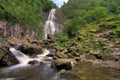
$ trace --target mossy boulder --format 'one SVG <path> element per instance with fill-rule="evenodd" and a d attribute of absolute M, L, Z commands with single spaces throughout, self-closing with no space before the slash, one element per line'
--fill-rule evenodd
<path fill-rule="evenodd" d="M 63 69 L 67 70 L 71 70 L 73 67 L 77 62 L 73 59 L 56 59 L 58 60 L 54 60 L 52 64 L 52 67 L 58 69 L 59 70 Z"/>

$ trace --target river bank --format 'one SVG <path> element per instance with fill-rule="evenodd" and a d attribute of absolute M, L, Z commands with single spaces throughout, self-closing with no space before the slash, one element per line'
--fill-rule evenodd
<path fill-rule="evenodd" d="M 104 25 L 101 23 L 97 24 L 100 28 L 97 30 L 87 31 L 87 29 L 82 30 L 84 31 L 79 32 L 77 36 L 73 38 L 70 39 L 62 37 L 55 37 L 55 35 L 47 35 L 48 38 L 44 40 L 38 40 L 36 37 L 36 36 L 35 32 L 28 29 L 23 30 L 23 27 L 20 25 L 16 25 L 12 27 L 8 28 L 9 27 L 1 28 L 0 29 L 0 66 L 5 67 L 13 66 L 14 65 L 19 64 L 18 60 L 15 57 L 9 50 L 10 46 L 12 46 L 17 49 L 24 53 L 32 58 L 36 57 L 36 55 L 41 54 L 43 53 L 43 49 L 45 48 L 48 49 L 51 54 L 50 56 L 53 58 L 52 63 L 50 67 L 55 70 L 57 70 L 57 72 L 52 76 L 55 80 L 62 76 L 63 78 L 66 77 L 69 79 L 72 77 L 67 77 L 67 75 L 69 76 L 74 74 L 78 78 L 75 80 L 83 79 L 81 80 L 86 80 L 90 78 L 93 75 L 92 72 L 98 73 L 96 76 L 90 79 L 95 79 L 97 80 L 97 75 L 98 77 L 99 75 L 99 79 L 102 79 L 100 74 L 104 74 L 103 76 L 104 76 L 105 80 L 112 78 L 113 80 L 120 79 L 118 73 L 120 73 L 120 44 L 119 40 L 113 41 L 115 40 L 111 40 L 114 39 L 115 34 L 114 33 L 113 35 L 115 26 L 113 25 L 111 28 L 107 29 L 108 26 L 105 28 L 106 30 L 103 32 L 100 26 Z M 83 74 L 86 73 L 82 77 L 78 75 L 80 70 L 80 73 L 83 67 Z M 89 72 L 90 71 L 89 75 L 87 75 L 87 71 Z M 118 77 L 116 79 L 114 76 L 114 75 Z M 112 77 L 110 77 L 111 75 L 109 74 L 113 74 Z M 87 70 L 89 69 L 90 69 L 93 68 L 92 70 Z M 109 73 L 104 73 L 105 71 Z M 101 69 L 105 69 L 105 70 L 101 70 Z M 73 78 L 75 78 L 74 75 Z M 106 25 L 108 24 L 103 24 Z M 73 73 L 70 72 L 72 71 Z M 13 76 L 14 78 L 14 73 Z M 85 72 L 84 70 L 85 68 Z M 95 72 L 94 70 L 95 68 Z"/>
<path fill-rule="evenodd" d="M 50 50 L 50 53 L 54 54 L 53 57 L 54 61 L 55 60 L 59 59 L 64 62 L 66 60 L 68 60 L 64 66 L 63 64 L 63 68 L 69 62 L 72 63 L 69 67 L 73 67 L 78 61 L 92 63 L 93 65 L 97 65 L 100 66 L 114 69 L 120 71 L 119 52 L 119 42 L 112 42 L 108 41 L 108 42 L 103 48 L 108 51 L 108 54 L 101 54 L 100 50 L 95 51 L 91 50 L 83 49 L 84 46 L 79 42 L 77 42 L 74 40 L 69 40 L 67 43 L 63 44 L 67 46 L 65 47 L 61 47 L 58 43 L 59 40 L 57 38 L 53 40 L 51 39 L 47 39 L 42 41 L 35 39 L 29 38 L 19 39 L 15 37 L 7 37 L 2 34 L 4 33 L 1 33 L 0 40 L 1 45 L 0 46 L 0 58 L 1 66 L 9 66 L 15 64 L 19 63 L 18 62 L 15 58 L 9 51 L 9 47 L 12 45 L 13 45 L 17 46 L 19 50 L 26 54 L 30 56 L 35 56 L 37 54 L 41 54 L 43 48 L 46 48 Z M 84 37 L 79 36 L 75 38 L 77 39 L 81 39 Z M 100 45 L 102 43 L 98 43 L 99 41 L 96 41 L 96 44 Z M 104 40 L 103 38 L 100 38 L 100 40 L 101 42 L 101 39 Z M 99 37 L 98 38 L 99 40 Z"/>

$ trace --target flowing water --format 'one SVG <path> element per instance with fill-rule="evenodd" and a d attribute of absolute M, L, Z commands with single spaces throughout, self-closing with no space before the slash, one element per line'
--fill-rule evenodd
<path fill-rule="evenodd" d="M 120 73 L 119 73 L 112 71 L 111 71 L 106 68 L 99 67 L 93 66 L 87 63 L 78 63 L 71 71 L 67 71 L 61 75 L 56 75 L 57 71 L 57 70 L 51 68 L 52 57 L 47 57 L 47 56 L 50 52 L 48 50 L 44 49 L 43 54 L 37 55 L 37 57 L 36 58 L 32 58 L 18 50 L 15 50 L 17 49 L 11 47 L 10 50 L 19 62 L 19 64 L 13 66 L 2 68 L 0 68 L 0 80 L 120 80 Z M 45 39 L 47 39 L 47 36 L 50 34 L 56 34 L 54 33 L 58 30 L 56 26 L 56 9 L 52 9 L 50 13 L 47 21 L 46 22 L 44 27 L 45 31 Z M 30 61 L 37 61 L 38 63 L 33 64 L 29 64 Z"/>
<path fill-rule="evenodd" d="M 48 15 L 48 20 L 46 22 L 44 26 L 45 32 L 45 39 L 47 39 L 47 36 L 50 34 L 55 34 L 56 31 L 57 33 L 57 29 L 58 30 L 56 25 L 57 25 L 56 21 L 57 19 L 55 13 L 56 15 L 56 9 L 52 9 L 50 12 L 49 17 Z"/>
<path fill-rule="evenodd" d="M 98 66 L 94 66 L 89 63 L 81 63 L 81 62 L 75 66 L 72 71 L 65 72 L 67 73 L 65 74 L 61 76 L 60 75 L 61 80 L 120 80 L 120 73 L 113 70 L 112 72 L 112 69 L 105 68 Z"/>
<path fill-rule="evenodd" d="M 51 62 L 52 58 L 51 57 L 47 57 L 47 56 L 49 53 L 50 52 L 46 49 L 43 50 L 43 54 L 37 55 L 37 57 L 36 58 L 32 58 L 27 55 L 26 55 L 20 51 L 15 49 L 16 48 L 12 48 L 11 46 L 10 50 L 19 62 L 19 64 L 12 66 L 4 68 L 0 70 L 0 80 L 50 80 L 55 73 L 56 71 L 51 68 L 50 67 Z M 39 62 L 34 64 L 29 64 L 30 61 L 35 61 L 35 60 Z"/>
<path fill-rule="evenodd" d="M 1 68 L 0 71 L 0 80 L 120 80 L 120 74 L 116 72 L 108 70 L 107 68 L 98 67 L 96 66 L 92 66 L 91 64 L 85 63 L 80 63 L 75 66 L 71 71 L 67 71 L 61 75 L 56 75 L 57 71 L 57 70 L 51 68 L 50 66 L 52 59 L 51 57 L 51 59 L 45 55 L 48 55 L 49 53 L 49 51 L 45 49 L 43 54 L 37 56 L 37 58 L 32 58 L 26 55 L 20 51 L 15 49 L 16 48 L 10 48 L 10 50 L 18 60 L 20 63 L 16 65 L 4 68 Z M 36 60 L 40 63 L 32 64 L 28 64 L 29 61 L 33 61 L 31 60 Z"/>
<path fill-rule="evenodd" d="M 37 54 L 37 58 L 32 58 L 28 56 L 21 52 L 22 51 L 16 50 L 16 49 L 11 47 L 10 50 L 14 55 L 21 65 L 22 64 L 28 64 L 28 62 L 35 60 L 39 62 L 45 62 L 44 59 L 46 60 L 51 60 L 52 58 L 51 57 L 47 57 L 47 56 L 49 53 L 50 52 L 46 49 L 44 49 L 42 54 L 38 55 Z M 45 61 L 47 62 L 49 61 Z"/>

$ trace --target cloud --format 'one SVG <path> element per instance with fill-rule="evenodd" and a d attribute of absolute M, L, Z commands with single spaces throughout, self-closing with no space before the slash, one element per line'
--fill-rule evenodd
<path fill-rule="evenodd" d="M 59 7 L 60 7 L 65 3 L 63 2 L 67 3 L 69 1 L 67 0 L 51 0 Z"/>

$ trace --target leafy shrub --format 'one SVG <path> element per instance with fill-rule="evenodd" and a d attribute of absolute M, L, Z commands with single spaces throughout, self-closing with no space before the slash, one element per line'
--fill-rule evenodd
<path fill-rule="evenodd" d="M 38 35 L 41 36 L 43 35 L 43 30 L 41 26 L 40 25 L 40 21 L 42 21 L 42 14 L 43 10 L 48 11 L 54 6 L 52 5 L 56 5 L 52 3 L 54 2 L 47 0 L 33 0 L 35 1 L 31 0 L 0 0 L 0 19 L 3 19 L 8 21 L 10 25 L 12 25 L 18 23 L 26 26 L 27 27 L 33 28 L 32 29 L 37 31 Z"/>

